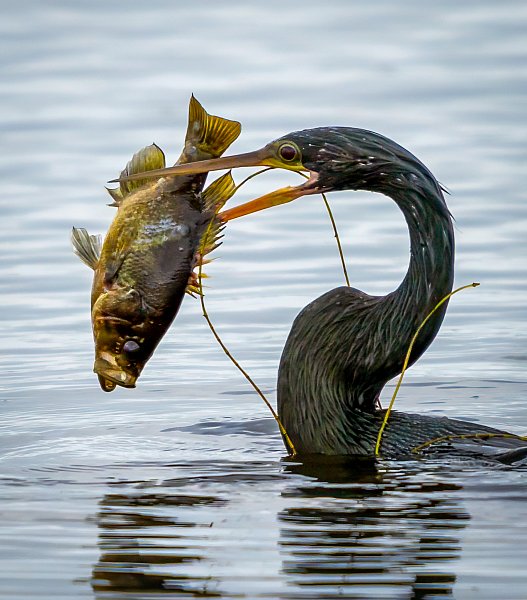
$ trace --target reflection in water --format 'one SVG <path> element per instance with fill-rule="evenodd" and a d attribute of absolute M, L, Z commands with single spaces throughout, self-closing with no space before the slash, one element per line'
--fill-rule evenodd
<path fill-rule="evenodd" d="M 211 524 L 195 522 L 184 518 L 184 514 L 203 506 L 222 506 L 226 502 L 213 496 L 192 496 L 149 493 L 140 496 L 133 492 L 129 495 L 108 494 L 101 501 L 97 521 L 100 529 L 99 542 L 101 557 L 93 569 L 92 586 L 98 596 L 105 597 L 107 592 L 127 594 L 141 592 L 147 594 L 169 593 L 174 596 L 197 597 L 222 597 L 217 590 L 218 581 L 208 576 L 187 576 L 184 568 L 191 563 L 203 560 L 203 555 L 198 551 L 199 545 L 191 542 L 207 537 L 206 530 Z M 201 532 L 187 533 L 189 528 L 203 528 Z"/>
<path fill-rule="evenodd" d="M 422 463 L 404 462 L 383 463 L 338 461 L 302 463 L 287 461 L 280 477 L 278 464 L 224 463 L 210 466 L 210 474 L 167 480 L 153 488 L 150 482 L 122 492 L 107 494 L 101 501 L 98 516 L 100 559 L 93 569 L 92 586 L 98 598 L 217 597 L 298 599 L 302 598 L 427 599 L 452 595 L 457 560 L 460 553 L 459 530 L 465 527 L 468 516 L 460 507 L 459 484 L 448 482 L 446 472 Z M 254 505 L 255 496 L 265 497 L 267 502 Z"/>
<path fill-rule="evenodd" d="M 285 493 L 291 499 L 287 508 L 280 513 L 281 530 L 280 543 L 285 552 L 283 570 L 291 584 L 305 589 L 301 598 L 403 598 L 422 599 L 451 594 L 455 578 L 451 562 L 460 555 L 458 530 L 464 527 L 467 517 L 452 494 L 461 486 L 437 480 L 421 480 L 418 469 L 414 474 L 405 467 L 378 471 L 372 462 L 342 462 L 331 464 L 299 464 L 287 466 L 287 471 L 308 476 L 311 480 L 288 488 Z"/>

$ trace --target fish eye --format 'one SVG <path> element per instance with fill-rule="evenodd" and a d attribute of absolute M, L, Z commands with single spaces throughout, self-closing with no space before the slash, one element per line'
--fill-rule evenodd
<path fill-rule="evenodd" d="M 129 355 L 133 355 L 137 354 L 140 349 L 140 345 L 134 340 L 130 339 L 123 344 L 122 350 L 125 354 Z"/>
<path fill-rule="evenodd" d="M 298 148 L 290 143 L 284 143 L 279 147 L 278 152 L 280 158 L 287 162 L 291 162 L 299 157 L 299 153 Z"/>

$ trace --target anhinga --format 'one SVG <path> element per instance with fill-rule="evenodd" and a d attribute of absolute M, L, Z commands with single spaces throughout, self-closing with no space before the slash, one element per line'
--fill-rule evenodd
<path fill-rule="evenodd" d="M 411 153 L 391 140 L 371 131 L 345 127 L 322 127 L 290 133 L 254 152 L 193 163 L 147 173 L 152 177 L 263 165 L 310 173 L 309 179 L 300 186 L 282 188 L 242 205 L 219 213 L 225 221 L 309 195 L 338 190 L 364 190 L 383 193 L 397 203 L 409 227 L 411 255 L 407 274 L 397 289 L 386 296 L 372 296 L 351 287 L 339 287 L 326 293 L 306 306 L 296 318 L 282 354 L 278 378 L 278 414 L 298 452 L 302 454 L 357 455 L 372 456 L 383 412 L 375 407 L 384 384 L 399 373 L 413 334 L 439 301 L 451 291 L 453 282 L 454 242 L 452 219 L 439 184 L 429 170 Z M 382 441 L 382 455 L 401 456 L 425 441 L 442 436 L 500 432 L 494 429 L 458 420 L 394 412 L 389 421 Z M 504 462 L 527 454 L 526 442 L 516 439 L 493 438 L 489 440 L 462 441 L 467 452 L 500 454 Z M 429 320 L 419 336 L 411 354 L 410 364 L 418 359 L 436 336 L 445 314 L 446 303 Z"/>

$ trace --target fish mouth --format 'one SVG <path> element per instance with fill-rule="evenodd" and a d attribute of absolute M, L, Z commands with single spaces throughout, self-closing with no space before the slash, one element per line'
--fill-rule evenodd
<path fill-rule="evenodd" d="M 93 370 L 98 376 L 100 385 L 103 391 L 110 392 L 114 390 L 117 385 L 127 388 L 135 388 L 136 384 L 137 376 L 123 370 L 117 365 L 110 362 L 104 358 L 100 357 L 96 359 Z"/>
<path fill-rule="evenodd" d="M 114 390 L 116 387 L 116 383 L 98 374 L 98 379 L 102 390 L 106 392 L 110 392 Z"/>

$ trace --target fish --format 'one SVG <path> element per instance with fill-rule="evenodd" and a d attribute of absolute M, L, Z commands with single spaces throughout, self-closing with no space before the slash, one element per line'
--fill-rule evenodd
<path fill-rule="evenodd" d="M 111 392 L 118 386 L 134 388 L 140 374 L 176 316 L 186 292 L 194 295 L 200 292 L 195 269 L 209 261 L 207 257 L 221 242 L 224 224 L 217 212 L 234 193 L 236 189 L 231 173 L 227 172 L 204 190 L 206 174 L 172 176 L 121 183 L 118 188 L 107 189 L 117 212 L 103 241 L 101 236 L 89 234 L 85 228 L 73 228 L 71 237 L 74 253 L 94 271 L 91 299 L 91 317 L 95 350 L 94 370 L 104 391 Z M 220 156 L 241 133 L 241 123 L 208 114 L 193 95 L 189 104 L 188 124 L 183 151 L 176 165 Z M 166 167 L 164 153 L 157 145 L 153 144 L 136 152 L 120 175 L 126 176 Z"/>

